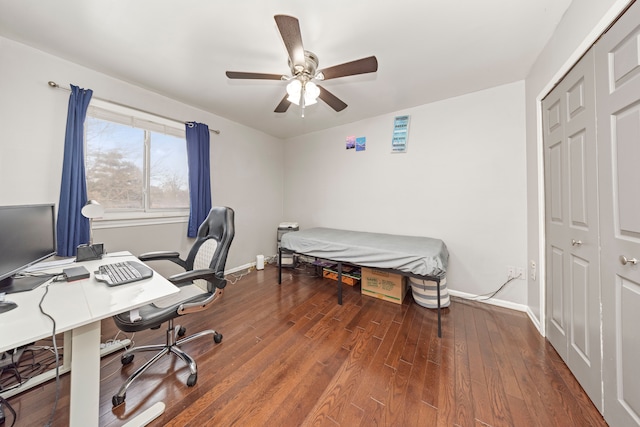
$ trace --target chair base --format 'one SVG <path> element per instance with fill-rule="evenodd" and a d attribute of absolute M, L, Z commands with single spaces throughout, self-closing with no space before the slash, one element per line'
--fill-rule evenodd
<path fill-rule="evenodd" d="M 130 385 L 152 365 L 166 354 L 172 353 L 186 363 L 191 371 L 186 383 L 190 387 L 195 385 L 197 381 L 197 365 L 194 359 L 180 348 L 181 345 L 196 339 L 209 335 L 213 335 L 214 343 L 220 343 L 222 339 L 222 335 L 214 330 L 205 330 L 177 340 L 176 339 L 180 332 L 184 333 L 184 328 L 179 327 L 177 332 L 174 327 L 173 319 L 168 320 L 168 326 L 166 334 L 166 344 L 151 345 L 135 347 L 125 351 L 121 356 L 121 361 L 123 365 L 127 365 L 133 361 L 134 353 L 145 351 L 156 351 L 157 353 L 149 360 L 137 369 L 125 382 L 120 388 L 117 394 L 112 397 L 112 403 L 114 407 L 124 403 L 126 396 L 126 392 Z"/>

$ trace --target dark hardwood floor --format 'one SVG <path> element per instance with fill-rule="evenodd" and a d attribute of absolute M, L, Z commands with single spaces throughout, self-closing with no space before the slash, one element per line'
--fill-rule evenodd
<path fill-rule="evenodd" d="M 100 426 L 119 426 L 159 400 L 166 404 L 165 412 L 151 426 L 297 426 L 301 425 L 340 426 L 607 426 L 602 418 L 552 347 L 538 332 L 524 313 L 455 298 L 443 314 L 443 338 L 437 338 L 436 312 L 416 305 L 409 293 L 402 306 L 361 295 L 359 288 L 345 286 L 344 305 L 337 305 L 335 282 L 305 273 L 286 270 L 281 287 L 277 283 L 277 268 L 268 265 L 264 271 L 255 271 L 226 287 L 222 301 L 211 310 L 182 318 L 189 333 L 213 327 L 225 335 L 220 345 L 207 338 L 186 344 L 183 348 L 198 360 L 199 380 L 193 388 L 185 385 L 189 370 L 172 357 L 165 357 L 129 388 L 125 404 L 112 410 L 111 399 L 123 380 L 149 355 L 138 354 L 132 364 L 122 369 L 117 353 L 102 359 Z M 48 421 L 55 394 L 54 381 L 9 399 L 19 415 L 16 426 L 39 426 Z M 61 394 L 53 426 L 68 425 L 69 375 L 61 377 Z M 136 345 L 163 341 L 164 330 L 138 332 L 134 338 Z M 117 331 L 110 318 L 103 322 L 103 339 L 113 338 Z"/>

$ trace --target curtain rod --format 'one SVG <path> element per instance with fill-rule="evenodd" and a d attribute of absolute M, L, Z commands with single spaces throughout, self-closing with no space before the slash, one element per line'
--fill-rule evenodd
<path fill-rule="evenodd" d="M 113 104 L 122 107 L 130 109 L 147 114 L 148 114 L 168 120 L 176 122 L 180 122 L 182 121 L 176 119 L 154 113 L 140 109 L 109 100 L 96 97 L 94 97 L 95 99 Z M 48 85 L 52 88 L 68 91 L 66 92 L 71 92 L 71 90 L 67 88 L 59 86 L 56 82 L 52 81 L 48 81 Z M 220 134 L 220 130 L 214 129 L 208 129 L 212 132 L 216 134 Z M 188 124 L 190 122 L 183 122 L 181 123 Z"/>

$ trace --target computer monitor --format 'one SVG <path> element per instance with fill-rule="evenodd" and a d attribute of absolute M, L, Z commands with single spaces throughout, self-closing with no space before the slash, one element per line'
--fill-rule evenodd
<path fill-rule="evenodd" d="M 49 277 L 45 276 L 21 276 L 15 277 L 16 273 L 20 272 L 29 266 L 56 254 L 55 233 L 55 216 L 53 204 L 42 204 L 40 205 L 0 206 L 0 292 L 10 293 L 31 290 L 47 281 Z"/>

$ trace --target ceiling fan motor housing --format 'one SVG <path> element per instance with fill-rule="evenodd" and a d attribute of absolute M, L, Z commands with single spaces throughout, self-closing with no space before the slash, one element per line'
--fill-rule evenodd
<path fill-rule="evenodd" d="M 315 78 L 319 63 L 319 58 L 312 52 L 304 50 L 305 64 L 304 69 L 300 69 L 300 67 L 295 67 L 292 63 L 290 57 L 288 63 L 290 68 L 293 76 L 297 77 L 302 76 L 306 76 L 309 80 Z"/>

